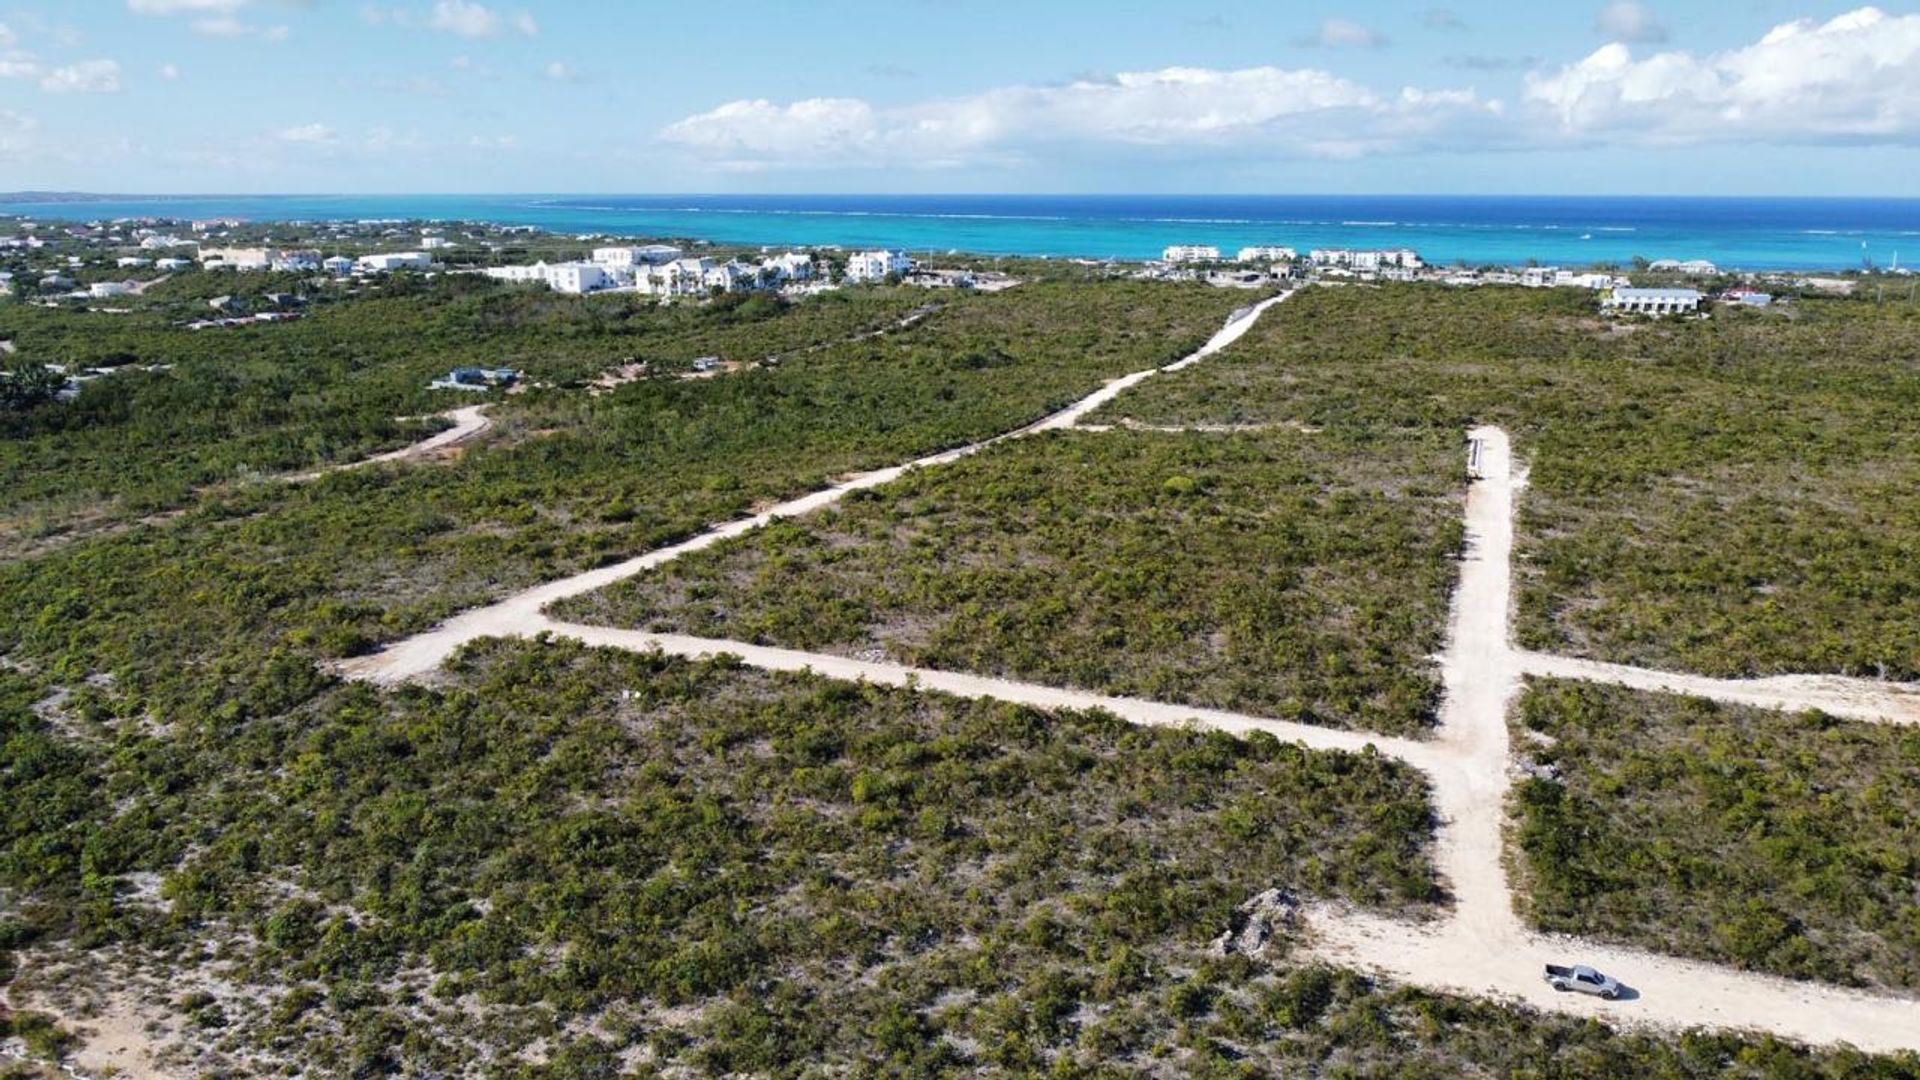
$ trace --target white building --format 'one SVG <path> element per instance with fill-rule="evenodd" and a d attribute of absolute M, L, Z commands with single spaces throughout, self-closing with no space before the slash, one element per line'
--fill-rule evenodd
<path fill-rule="evenodd" d="M 1706 260 L 1686 260 L 1660 259 L 1649 264 L 1649 270 L 1665 272 L 1677 272 L 1692 276 L 1713 276 L 1719 273 L 1716 264 Z"/>
<path fill-rule="evenodd" d="M 322 261 L 321 268 L 331 275 L 344 277 L 351 274 L 356 266 L 353 259 L 342 256 L 333 256 Z"/>
<path fill-rule="evenodd" d="M 588 262 L 549 264 L 542 261 L 529 266 L 512 266 L 488 268 L 482 272 L 490 278 L 515 283 L 543 283 L 556 292 L 578 295 L 611 287 L 615 280 L 605 266 Z"/>
<path fill-rule="evenodd" d="M 366 255 L 360 257 L 356 263 L 356 268 L 363 272 L 377 273 L 411 269 L 416 270 L 426 270 L 432 266 L 430 257 L 421 252 L 403 252 Z"/>
<path fill-rule="evenodd" d="M 806 253 L 789 252 L 762 261 L 761 268 L 767 277 L 776 281 L 804 281 L 812 278 L 814 265 L 812 256 Z"/>
<path fill-rule="evenodd" d="M 1562 270 L 1555 272 L 1552 283 L 1554 287 L 1565 287 L 1584 288 L 1597 291 L 1614 288 L 1619 282 L 1610 274 L 1599 272 L 1576 272 Z"/>
<path fill-rule="evenodd" d="M 1248 246 L 1240 249 L 1237 255 L 1237 262 L 1248 263 L 1263 261 L 1276 262 L 1290 262 L 1298 256 L 1294 248 L 1279 246 Z"/>
<path fill-rule="evenodd" d="M 1398 267 L 1404 269 L 1420 269 L 1425 265 L 1417 253 L 1410 249 L 1364 250 L 1334 249 L 1315 249 L 1310 254 L 1310 259 L 1315 265 L 1341 267 L 1362 271 L 1376 271 L 1384 267 Z"/>
<path fill-rule="evenodd" d="M 1703 296 L 1697 290 L 1658 288 L 1615 288 L 1601 303 L 1605 311 L 1653 315 L 1682 314 L 1696 312 Z"/>
<path fill-rule="evenodd" d="M 681 249 L 666 245 L 642 245 L 638 246 L 620 246 L 595 248 L 590 261 L 607 267 L 629 269 L 639 266 L 663 264 L 679 258 L 682 253 Z"/>
<path fill-rule="evenodd" d="M 663 264 L 636 269 L 635 287 L 642 293 L 666 296 L 688 296 L 704 294 L 708 287 L 706 283 L 708 273 L 715 265 L 712 260 L 703 258 L 682 258 L 669 261 Z"/>
<path fill-rule="evenodd" d="M 199 252 L 199 257 L 203 265 L 209 269 L 264 270 L 270 265 L 271 253 L 267 248 L 202 248 Z"/>
<path fill-rule="evenodd" d="M 440 250 L 452 247 L 454 242 L 438 236 L 423 236 L 420 245 L 423 250 Z"/>
<path fill-rule="evenodd" d="M 322 256 L 318 250 L 306 249 L 292 249 L 272 252 L 269 259 L 269 267 L 275 271 L 288 272 L 311 272 L 320 268 Z"/>
<path fill-rule="evenodd" d="M 121 257 L 116 260 L 117 267 L 122 268 L 141 268 L 151 265 L 151 260 L 139 257 Z"/>
<path fill-rule="evenodd" d="M 710 268 L 703 277 L 707 288 L 729 292 L 750 290 L 759 286 L 760 276 L 757 267 L 731 259 L 726 263 Z"/>
<path fill-rule="evenodd" d="M 141 240 L 140 247 L 144 250 L 153 250 L 184 246 L 192 246 L 197 242 L 190 240 L 185 240 L 169 235 L 149 235 Z"/>
<path fill-rule="evenodd" d="M 1560 271 L 1557 267 L 1525 267 L 1520 274 L 1520 285 L 1531 288 L 1544 288 L 1553 286 Z"/>
<path fill-rule="evenodd" d="M 133 292 L 133 283 L 109 281 L 92 284 L 89 288 L 89 292 L 92 297 L 102 299 L 127 295 Z"/>
<path fill-rule="evenodd" d="M 912 259 L 903 252 L 887 250 L 876 250 L 854 254 L 848 261 L 845 278 L 849 282 L 867 282 L 882 281 L 891 276 L 897 275 L 902 276 L 912 271 L 914 264 Z"/>
<path fill-rule="evenodd" d="M 587 261 L 551 265 L 546 268 L 545 282 L 555 292 L 579 295 L 608 287 L 612 283 L 604 267 Z"/>
<path fill-rule="evenodd" d="M 1218 261 L 1221 257 L 1219 247 L 1210 245 L 1174 245 L 1164 248 L 1162 260 L 1169 263 L 1200 262 Z"/>
<path fill-rule="evenodd" d="M 154 264 L 155 268 L 164 272 L 173 272 L 183 270 L 193 265 L 191 260 L 169 257 L 156 260 Z"/>

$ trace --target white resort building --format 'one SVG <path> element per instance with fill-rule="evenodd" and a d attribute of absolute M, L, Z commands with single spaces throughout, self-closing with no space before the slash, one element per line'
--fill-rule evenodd
<path fill-rule="evenodd" d="M 1294 248 L 1280 246 L 1248 246 L 1240 249 L 1236 256 L 1239 263 L 1249 263 L 1262 261 L 1277 262 L 1291 262 L 1298 256 Z"/>
<path fill-rule="evenodd" d="M 913 270 L 914 261 L 903 252 L 887 250 L 877 250 L 858 253 L 849 258 L 845 275 L 846 281 L 855 283 L 881 281 L 892 275 L 903 276 Z"/>
<path fill-rule="evenodd" d="M 1673 288 L 1617 288 L 1601 301 L 1604 311 L 1654 315 L 1683 314 L 1697 312 L 1703 295 L 1698 290 Z"/>
<path fill-rule="evenodd" d="M 1169 263 L 1202 262 L 1218 261 L 1221 257 L 1219 247 L 1210 245 L 1171 245 L 1163 250 L 1162 261 Z"/>

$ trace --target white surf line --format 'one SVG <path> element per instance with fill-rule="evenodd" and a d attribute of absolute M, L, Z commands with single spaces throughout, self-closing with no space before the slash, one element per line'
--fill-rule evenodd
<path fill-rule="evenodd" d="M 284 477 L 287 482 L 308 482 L 334 473 L 365 468 L 381 464 L 412 459 L 464 443 L 488 429 L 492 422 L 485 414 L 490 405 L 483 404 L 462 407 L 433 415 L 453 419 L 454 426 L 415 443 L 370 457 Z"/>
<path fill-rule="evenodd" d="M 852 658 L 735 641 L 563 622 L 542 616 L 528 630 L 577 640 L 587 645 L 641 652 L 657 651 L 691 659 L 731 654 L 756 669 L 786 672 L 809 672 L 836 679 L 936 691 L 968 699 L 993 699 L 1045 709 L 1101 710 L 1136 725 L 1164 727 L 1191 726 L 1245 736 L 1259 731 L 1311 749 L 1360 752 L 1369 747 L 1428 771 L 1435 766 L 1434 746 L 1414 740 L 1276 720 L 1217 709 L 1180 705 L 979 675 Z"/>
<path fill-rule="evenodd" d="M 971 444 L 927 456 L 902 464 L 853 476 L 833 485 L 778 504 L 760 513 L 715 527 L 682 542 L 604 567 L 531 588 L 492 604 L 462 613 L 425 632 L 387 646 L 379 652 L 341 662 L 334 669 L 347 677 L 391 685 L 420 677 L 440 667 L 444 660 L 465 643 L 487 636 L 531 636 L 542 623 L 541 609 L 556 601 L 595 590 L 783 518 L 802 515 L 837 502 L 847 494 L 893 482 L 910 470 L 954 462 L 1002 441 L 1068 427 L 1130 387 L 1158 373 L 1182 369 L 1229 346 L 1247 332 L 1265 310 L 1293 294 L 1289 291 L 1231 313 L 1224 326 L 1194 353 L 1172 363 L 1116 378 L 1082 399 L 1027 426 Z"/>
<path fill-rule="evenodd" d="M 1468 489 L 1467 542 L 1441 666 L 1446 689 L 1437 742 L 1441 755 L 1430 771 L 1439 828 L 1434 861 L 1455 895 L 1453 914 L 1437 923 L 1413 924 L 1326 903 L 1305 910 L 1310 951 L 1334 963 L 1367 969 L 1427 989 L 1519 1001 L 1546 1010 L 1595 1018 L 1617 1026 L 1675 1029 L 1703 1026 L 1764 1031 L 1811 1044 L 1843 1042 L 1874 1052 L 1920 1049 L 1920 1002 L 1782 979 L 1585 939 L 1543 935 L 1527 928 L 1514 910 L 1503 859 L 1506 797 L 1510 785 L 1507 714 L 1528 659 L 1509 644 L 1513 498 L 1525 486 L 1524 472 L 1513 467 L 1505 433 L 1483 427 L 1472 434 L 1482 442 L 1481 481 Z M 1637 996 L 1617 1003 L 1553 991 L 1541 978 L 1543 962 L 1586 962 L 1622 980 Z"/>
<path fill-rule="evenodd" d="M 1847 719 L 1896 724 L 1920 724 L 1920 685 L 1827 675 L 1792 674 L 1746 679 L 1727 679 L 1635 667 L 1599 661 L 1524 651 L 1517 654 L 1525 674 L 1618 685 L 1638 690 L 1693 696 L 1728 703 L 1789 711 L 1812 709 Z"/>

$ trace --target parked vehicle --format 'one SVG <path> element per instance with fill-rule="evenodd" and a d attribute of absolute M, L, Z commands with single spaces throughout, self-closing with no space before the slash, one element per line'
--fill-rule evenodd
<path fill-rule="evenodd" d="M 1549 963 L 1545 965 L 1545 980 L 1559 992 L 1578 992 L 1596 995 L 1606 1000 L 1618 999 L 1621 987 L 1617 980 L 1585 965 L 1563 966 Z"/>

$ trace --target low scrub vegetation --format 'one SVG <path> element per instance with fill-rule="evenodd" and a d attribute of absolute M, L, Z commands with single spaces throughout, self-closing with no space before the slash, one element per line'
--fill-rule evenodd
<path fill-rule="evenodd" d="M 4 768 L 16 781 L 5 815 L 4 885 L 28 899 L 5 919 L 6 942 L 27 957 L 13 994 L 61 1006 L 68 990 L 52 941 L 121 946 L 170 959 L 177 1012 L 207 1018 L 194 1071 L 223 1068 L 222 1039 L 256 1052 L 296 1048 L 300 1063 L 330 1072 L 461 1071 L 487 1051 L 590 1024 L 607 1050 L 640 1047 L 703 1072 L 793 1072 L 830 1062 L 940 1071 L 994 1063 L 1031 1066 L 1068 1053 L 1100 1014 L 1159 1010 L 1248 896 L 1276 887 L 1417 913 L 1436 900 L 1424 779 L 1380 755 L 1311 752 L 1270 739 L 1132 727 L 1104 716 L 1062 713 L 556 644 L 492 642 L 461 657 L 447 689 L 388 693 L 297 675 L 236 689 L 223 708 L 162 712 L 112 687 L 88 686 L 31 704 L 25 675 L 6 675 Z"/>
<path fill-rule="evenodd" d="M 1613 323 L 1598 318 L 1585 291 L 1387 286 L 1309 289 L 1273 310 L 1235 347 L 1192 369 L 1148 382 L 1109 405 L 1106 416 L 1157 423 L 1281 421 L 1388 434 L 1498 423 L 1507 426 L 1533 475 L 1521 509 L 1518 570 L 1519 636 L 1528 647 L 1725 676 L 1812 670 L 1919 680 L 1920 676 L 1920 471 L 1920 306 L 1809 298 L 1775 311 L 1716 310 L 1709 320 Z"/>
<path fill-rule="evenodd" d="M 1531 684 L 1520 702 L 1515 741 L 1541 772 L 1518 787 L 1516 833 L 1527 910 L 1535 925 L 1550 931 L 1588 933 L 1775 974 L 1912 991 L 1920 986 L 1920 900 L 1913 885 L 1920 872 L 1920 730 L 1847 722 L 1816 714 L 1791 715 L 1579 683 L 1540 680 Z"/>
<path fill-rule="evenodd" d="M 1222 436 L 1119 432 L 1054 434 L 996 447 L 962 463 L 914 473 L 886 488 L 857 493 L 837 509 L 772 526 L 557 608 L 561 616 L 854 655 L 878 652 L 916 666 L 972 671 L 1338 726 L 1407 734 L 1429 724 L 1439 687 L 1430 657 L 1440 647 L 1460 532 L 1458 434 L 1424 433 L 1388 440 L 1290 432 Z"/>

